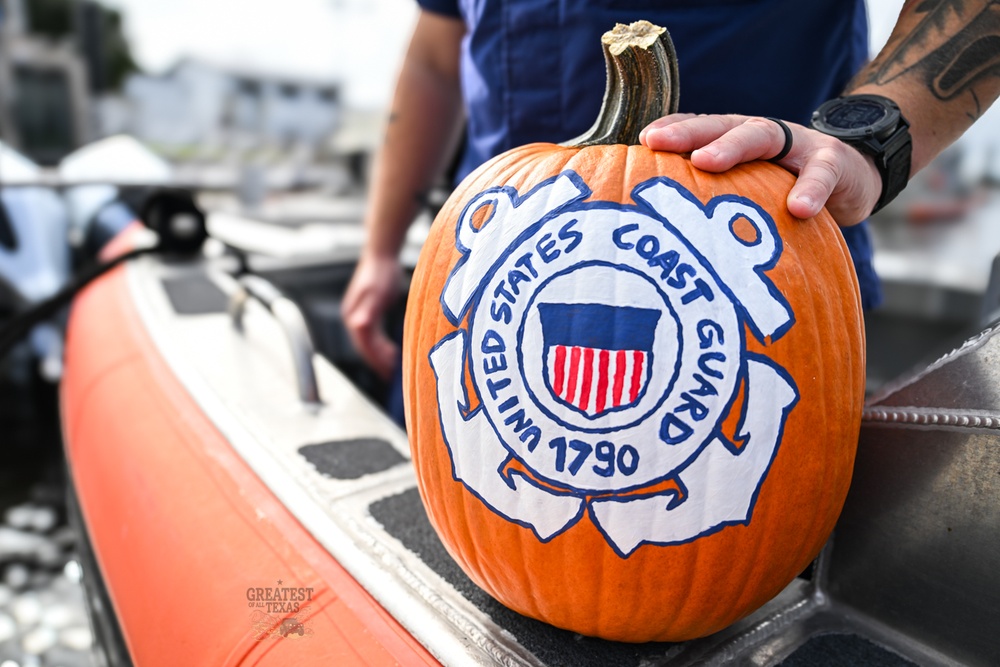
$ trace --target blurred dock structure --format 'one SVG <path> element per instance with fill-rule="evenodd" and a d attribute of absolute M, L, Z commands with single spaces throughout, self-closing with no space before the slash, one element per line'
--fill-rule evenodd
<path fill-rule="evenodd" d="M 885 299 L 881 307 L 867 314 L 869 389 L 873 389 L 915 365 L 932 360 L 938 354 L 1000 318 L 1000 106 L 994 105 L 960 140 L 914 178 L 898 199 L 874 217 L 871 224 L 876 270 L 882 280 Z"/>
<path fill-rule="evenodd" d="M 25 0 L 0 0 L 0 135 L 7 144 L 31 155 L 35 161 L 44 164 L 53 164 L 73 149 L 95 138 L 90 125 L 92 96 L 85 58 L 72 36 L 60 39 L 32 31 Z M 66 20 L 71 23 L 72 17 L 67 15 Z"/>

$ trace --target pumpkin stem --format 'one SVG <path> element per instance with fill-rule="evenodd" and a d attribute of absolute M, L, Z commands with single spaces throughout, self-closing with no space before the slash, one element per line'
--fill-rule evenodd
<path fill-rule="evenodd" d="M 677 58 L 672 41 L 666 29 L 641 19 L 629 25 L 619 24 L 602 36 L 602 45 L 607 66 L 607 86 L 601 110 L 595 123 L 588 131 L 576 138 L 561 144 L 566 147 L 578 147 L 615 144 L 638 145 L 640 131 L 651 122 L 667 114 L 677 112 L 679 93 Z"/>

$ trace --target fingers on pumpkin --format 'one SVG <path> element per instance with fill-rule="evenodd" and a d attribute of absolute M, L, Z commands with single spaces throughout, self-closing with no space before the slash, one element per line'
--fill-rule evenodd
<path fill-rule="evenodd" d="M 881 181 L 871 160 L 845 144 L 834 143 L 829 146 L 818 148 L 810 153 L 800 169 L 797 181 L 789 194 L 788 207 L 792 214 L 800 218 L 808 218 L 816 214 L 825 205 L 840 226 L 850 226 L 856 224 L 869 215 L 880 193 Z"/>
<path fill-rule="evenodd" d="M 786 137 L 780 125 L 768 119 L 752 117 L 733 127 L 706 145 L 694 151 L 691 157 L 694 166 L 707 171 L 719 172 L 727 170 L 738 164 L 761 159 L 769 159 L 784 150 Z"/>
<path fill-rule="evenodd" d="M 683 134 L 678 135 L 672 130 L 665 129 L 676 124 L 693 118 L 697 118 L 697 114 L 683 113 L 675 113 L 660 118 L 654 121 L 641 131 L 639 137 L 641 144 L 646 146 L 655 150 L 669 150 L 666 148 L 662 148 L 651 145 L 647 139 L 647 134 L 651 133 L 653 143 L 680 138 Z"/>
<path fill-rule="evenodd" d="M 702 148 L 715 141 L 743 123 L 747 119 L 743 116 L 727 115 L 707 115 L 675 114 L 661 119 L 649 125 L 640 136 L 644 144 L 651 149 L 680 153 L 689 152 Z"/>
<path fill-rule="evenodd" d="M 836 165 L 822 159 L 814 159 L 807 162 L 800 172 L 798 180 L 790 193 L 787 201 L 789 212 L 801 219 L 805 219 L 815 216 L 827 202 L 839 179 Z"/>

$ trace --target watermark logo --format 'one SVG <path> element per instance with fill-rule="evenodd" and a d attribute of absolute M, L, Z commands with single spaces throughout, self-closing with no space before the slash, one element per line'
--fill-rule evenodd
<path fill-rule="evenodd" d="M 282 580 L 277 580 L 277 586 L 251 587 L 246 589 L 247 606 L 253 609 L 250 616 L 252 633 L 258 641 L 270 638 L 305 638 L 313 635 L 313 630 L 306 626 L 304 619 L 308 614 L 309 608 L 308 603 L 312 601 L 314 588 L 306 587 L 286 586 Z"/>

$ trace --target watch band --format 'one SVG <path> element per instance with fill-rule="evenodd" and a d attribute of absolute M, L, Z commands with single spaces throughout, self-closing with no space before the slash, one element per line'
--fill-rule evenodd
<path fill-rule="evenodd" d="M 882 186 L 880 196 L 873 209 L 872 214 L 878 212 L 894 199 L 908 184 L 911 166 L 912 140 L 909 130 L 909 123 L 900 116 L 900 122 L 893 134 L 880 146 L 873 145 L 872 141 L 854 142 L 846 142 L 862 152 L 872 156 L 876 167 L 882 179 Z"/>

